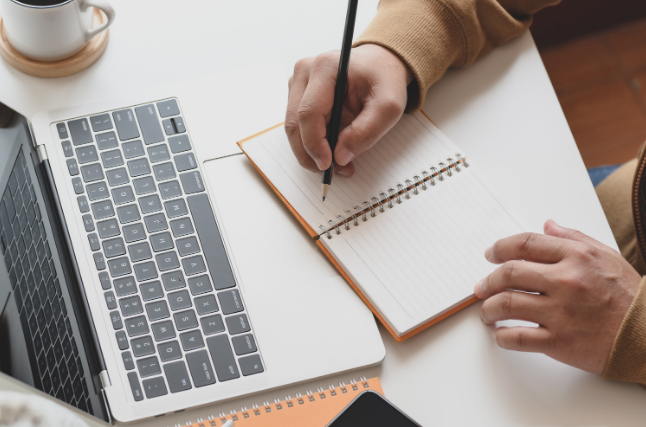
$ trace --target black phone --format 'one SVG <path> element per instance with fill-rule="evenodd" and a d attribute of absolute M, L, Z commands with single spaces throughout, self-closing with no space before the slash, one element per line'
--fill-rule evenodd
<path fill-rule="evenodd" d="M 414 421 L 377 392 L 370 390 L 366 390 L 357 396 L 327 427 L 420 427 L 422 426 Z"/>

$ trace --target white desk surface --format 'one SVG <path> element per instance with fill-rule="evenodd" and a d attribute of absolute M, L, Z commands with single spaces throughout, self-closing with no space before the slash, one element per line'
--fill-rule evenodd
<path fill-rule="evenodd" d="M 304 2 L 299 0 L 227 2 L 221 1 L 111 0 L 118 14 L 106 53 L 93 67 L 77 75 L 55 80 L 36 79 L 19 73 L 0 60 L 0 99 L 29 118 L 36 112 L 122 94 L 168 82 L 276 62 L 289 75 L 297 59 L 340 47 L 346 1 Z M 489 328 L 480 323 L 478 303 L 403 343 L 396 343 L 382 328 L 387 354 L 382 366 L 357 371 L 354 377 L 379 375 L 387 397 L 424 426 L 473 425 L 510 426 L 526 425 L 607 426 L 642 426 L 646 417 L 646 391 L 635 385 L 612 383 L 539 355 L 510 352 L 495 347 Z M 464 150 L 470 161 L 488 165 L 482 177 L 495 188 L 496 195 L 517 212 L 533 230 L 540 231 L 543 221 L 551 217 L 566 226 L 576 227 L 614 247 L 613 239 L 532 38 L 527 34 L 498 49 L 469 69 L 451 72 L 431 89 L 425 109 L 438 126 Z M 345 375 L 135 424 L 146 427 L 173 425 L 257 402 L 349 378 Z M 364 1 L 360 4 L 356 34 L 360 33 L 375 13 L 377 0 Z M 0 388 L 26 389 L 14 381 L 0 375 Z M 330 349 L 330 357 L 343 357 L 343 352 L 353 349 Z"/>

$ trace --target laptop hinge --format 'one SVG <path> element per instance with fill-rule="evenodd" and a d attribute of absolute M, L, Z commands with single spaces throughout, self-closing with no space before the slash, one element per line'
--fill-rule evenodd
<path fill-rule="evenodd" d="M 102 370 L 99 374 L 99 376 L 101 383 L 103 389 L 104 389 L 111 386 L 111 381 L 108 373 L 107 370 Z"/>
<path fill-rule="evenodd" d="M 49 158 L 48 157 L 45 145 L 43 144 L 36 146 L 36 149 L 38 157 L 39 163 L 41 163 L 45 160 Z"/>

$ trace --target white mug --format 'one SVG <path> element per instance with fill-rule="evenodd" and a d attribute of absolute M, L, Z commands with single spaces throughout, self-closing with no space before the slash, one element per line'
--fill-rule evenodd
<path fill-rule="evenodd" d="M 94 36 L 107 29 L 114 22 L 115 12 L 111 5 L 105 0 L 0 0 L 0 11 L 2 15 L 5 34 L 10 44 L 24 56 L 41 61 L 56 61 L 72 56 L 81 50 Z M 96 28 L 91 29 L 94 11 L 93 6 L 104 12 L 108 20 Z"/>

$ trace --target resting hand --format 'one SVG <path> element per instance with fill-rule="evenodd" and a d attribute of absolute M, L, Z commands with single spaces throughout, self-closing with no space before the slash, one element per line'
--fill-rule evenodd
<path fill-rule="evenodd" d="M 368 44 L 352 49 L 340 132 L 334 155 L 336 172 L 349 177 L 355 171 L 351 161 L 381 138 L 401 117 L 407 103 L 407 87 L 413 78 L 412 73 L 401 59 L 389 50 L 377 45 Z M 289 95 L 285 123 L 285 129 L 292 149 L 300 164 L 313 172 L 326 169 L 331 165 L 332 155 L 325 135 L 333 104 L 340 52 L 336 51 L 301 60 L 296 63 L 293 76 L 289 79 Z"/>
<path fill-rule="evenodd" d="M 637 292 L 641 278 L 634 268 L 616 251 L 578 231 L 561 227 L 551 220 L 544 225 L 545 235 L 526 233 L 502 239 L 485 251 L 485 256 L 490 262 L 502 265 L 476 285 L 476 296 L 485 300 L 481 312 L 482 321 L 487 324 L 510 319 L 523 320 L 537 323 L 540 327 L 499 327 L 493 332 L 499 347 L 513 350 L 543 353 L 559 361 L 592 373 L 602 374 L 621 324 Z"/>

